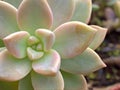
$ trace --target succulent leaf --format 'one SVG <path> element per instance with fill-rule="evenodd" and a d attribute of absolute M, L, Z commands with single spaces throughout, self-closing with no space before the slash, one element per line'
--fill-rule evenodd
<path fill-rule="evenodd" d="M 60 26 L 54 31 L 56 39 L 55 43 L 53 47 L 54 49 L 58 51 L 62 58 L 71 58 L 77 55 L 78 55 L 84 51 L 89 45 L 93 39 L 95 35 L 96 31 L 94 28 L 92 28 L 89 26 L 83 23 L 75 21 L 76 22 L 68 22 L 64 24 L 63 24 Z"/>
<path fill-rule="evenodd" d="M 16 18 L 17 9 L 11 5 L 5 2 L 1 1 L 0 2 L 0 39 L 2 39 L 8 35 L 19 30 L 18 27 L 17 23 Z"/>
<path fill-rule="evenodd" d="M 32 79 L 32 84 L 34 88 L 34 90 L 63 90 L 64 86 L 64 82 L 62 76 L 60 72 L 58 72 L 56 76 L 52 77 L 49 77 L 43 76 L 34 72 L 33 72 L 31 77 Z"/>
<path fill-rule="evenodd" d="M 4 42 L 6 47 L 8 50 L 14 57 L 19 58 L 24 58 L 27 54 L 26 53 L 27 45 L 27 41 L 29 37 L 30 36 L 28 32 L 24 31 L 18 31 L 20 32 L 16 32 L 12 34 L 11 34 L 3 39 Z"/>
<path fill-rule="evenodd" d="M 0 53 L 0 80 L 12 81 L 16 81 L 21 79 L 27 75 L 31 70 L 31 65 L 30 61 L 26 58 L 18 60 L 18 59 L 12 56 L 11 55 L 6 49 L 1 52 Z"/>
<path fill-rule="evenodd" d="M 46 51 L 47 51 L 51 49 L 55 41 L 55 37 L 54 33 L 49 30 L 43 29 L 38 29 L 38 31 L 37 29 L 35 33 L 36 35 L 39 39 L 40 39 L 43 44 L 44 48 L 43 46 L 45 52 Z"/>
<path fill-rule="evenodd" d="M 28 40 L 28 45 L 31 46 L 36 44 L 39 43 L 39 39 L 38 39 L 34 36 L 30 36 Z"/>
<path fill-rule="evenodd" d="M 100 27 L 95 25 L 91 25 L 91 27 L 96 29 L 97 31 L 95 36 L 89 47 L 94 50 L 100 46 L 104 39 L 106 35 L 107 31 L 107 29 L 105 28 Z"/>
<path fill-rule="evenodd" d="M 11 4 L 17 8 L 23 0 L 2 0 Z"/>
<path fill-rule="evenodd" d="M 18 19 L 18 24 L 22 31 L 23 30 L 27 31 L 32 35 L 33 35 L 36 29 L 41 28 L 50 28 L 52 23 L 53 18 L 51 10 L 46 0 L 23 0 L 23 1 L 18 9 L 18 16 L 17 21 Z"/>
<path fill-rule="evenodd" d="M 60 62 L 60 57 L 58 53 L 54 50 L 50 50 L 50 51 L 45 53 L 43 57 L 38 60 L 33 62 L 32 66 L 34 71 L 40 74 L 53 76 L 57 74 L 56 73 L 59 71 L 61 60 Z"/>
<path fill-rule="evenodd" d="M 65 85 L 64 86 L 64 90 L 88 90 L 87 87 L 87 83 L 84 77 L 82 76 L 84 75 L 78 75 L 72 74 L 65 72 L 62 71 L 62 77 L 63 75 Z"/>
<path fill-rule="evenodd" d="M 44 52 L 40 51 L 33 50 L 31 47 L 28 47 L 27 50 L 27 54 L 30 60 L 36 60 L 41 58 L 44 54 Z"/>
<path fill-rule="evenodd" d="M 73 0 L 75 3 L 75 8 L 74 13 L 71 20 L 74 21 L 80 21 L 86 23 L 88 23 L 89 20 L 91 15 L 92 9 L 92 0 Z"/>
<path fill-rule="evenodd" d="M 75 6 L 75 4 L 73 0 L 47 0 L 52 10 L 53 14 L 53 22 L 52 29 L 54 29 L 61 24 L 66 22 L 70 20 L 72 16 Z"/>
<path fill-rule="evenodd" d="M 28 75 L 19 81 L 18 88 L 18 90 L 34 90 L 32 86 L 31 78 L 31 74 Z"/>
<path fill-rule="evenodd" d="M 95 71 L 104 67 L 106 67 L 106 66 L 101 59 L 97 54 L 98 53 L 95 53 L 92 49 L 88 48 L 83 52 L 83 53 L 71 59 L 62 59 L 61 62 L 61 69 L 64 71 L 75 74 L 81 74 L 85 75 Z"/>

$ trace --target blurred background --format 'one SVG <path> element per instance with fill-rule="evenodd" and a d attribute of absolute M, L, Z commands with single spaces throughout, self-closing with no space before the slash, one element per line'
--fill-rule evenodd
<path fill-rule="evenodd" d="M 101 46 L 95 51 L 101 56 L 102 60 L 106 63 L 108 67 L 105 68 L 98 71 L 94 73 L 92 73 L 87 76 L 86 77 L 89 83 L 89 90 L 120 90 L 120 3 L 116 2 L 118 1 L 120 2 L 119 0 L 92 0 L 93 4 L 93 8 L 92 17 L 89 23 L 91 25 L 93 24 L 98 25 L 103 27 L 108 28 L 108 31 L 105 39 Z"/>

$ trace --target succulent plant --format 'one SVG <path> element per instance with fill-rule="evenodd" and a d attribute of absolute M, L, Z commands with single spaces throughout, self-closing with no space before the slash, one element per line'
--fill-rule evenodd
<path fill-rule="evenodd" d="M 18 81 L 18 90 L 87 90 L 87 84 L 85 79 L 83 75 L 93 72 L 106 66 L 98 55 L 94 50 L 101 44 L 106 34 L 107 30 L 104 28 L 94 25 L 87 25 L 90 18 L 92 7 L 92 0 L 21 0 L 20 6 L 18 0 L 4 0 L 0 2 L 0 39 L 3 40 L 5 47 L 0 48 L 0 80 L 2 80 L 0 84 L 4 85 L 5 81 Z M 9 88 L 4 90 L 11 90 Z"/>

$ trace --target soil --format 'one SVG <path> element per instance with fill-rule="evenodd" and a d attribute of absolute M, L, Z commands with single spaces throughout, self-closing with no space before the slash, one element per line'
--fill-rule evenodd
<path fill-rule="evenodd" d="M 116 14 L 114 10 L 113 5 L 107 5 L 113 0 L 106 0 L 105 4 L 104 2 L 103 4 L 104 0 L 93 0 L 93 3 L 99 7 L 98 11 L 97 9 L 93 10 L 92 15 L 92 17 L 89 24 L 92 25 L 94 24 L 97 25 L 107 28 L 108 28 L 108 32 L 104 41 L 102 44 L 96 51 L 100 56 L 105 63 L 106 63 L 107 67 L 100 70 L 91 74 L 86 77 L 88 81 L 89 85 L 89 90 L 120 90 L 120 19 Z"/>

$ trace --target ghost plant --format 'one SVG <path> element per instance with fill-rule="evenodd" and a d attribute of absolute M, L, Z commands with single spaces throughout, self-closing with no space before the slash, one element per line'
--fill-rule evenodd
<path fill-rule="evenodd" d="M 94 50 L 100 45 L 104 38 L 107 30 L 104 28 L 94 25 L 87 25 L 90 18 L 92 5 L 91 0 L 22 0 L 20 5 L 16 2 L 19 0 L 14 0 L 15 7 L 9 3 L 13 0 L 8 0 L 9 4 L 7 0 L 3 1 L 0 1 L 0 39 L 2 39 L 4 43 L 5 47 L 0 50 L 0 81 L 18 81 L 18 90 L 87 90 L 87 84 L 83 75 L 93 72 L 97 70 L 106 66 L 101 59 Z M 4 90 L 11 90 L 9 88 Z"/>

